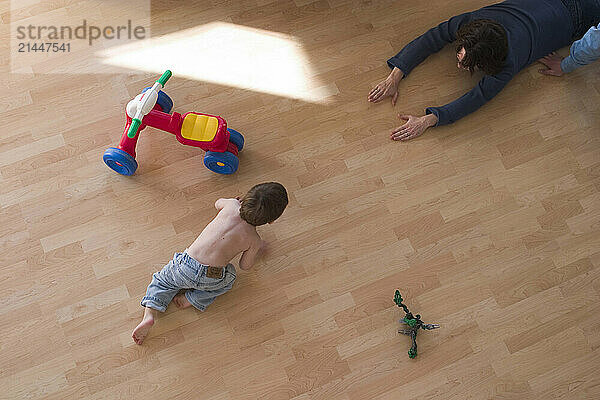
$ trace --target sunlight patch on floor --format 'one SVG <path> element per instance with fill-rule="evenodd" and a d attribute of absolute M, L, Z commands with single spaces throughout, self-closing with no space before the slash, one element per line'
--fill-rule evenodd
<path fill-rule="evenodd" d="M 167 69 L 171 69 L 175 76 L 218 84 L 231 86 L 316 103 L 325 103 L 328 97 L 337 93 L 335 85 L 320 85 L 313 76 L 308 58 L 298 40 L 288 35 L 221 22 L 215 22 L 197 27 L 138 42 L 104 50 L 99 53 L 104 63 L 114 66 L 160 74 Z"/>

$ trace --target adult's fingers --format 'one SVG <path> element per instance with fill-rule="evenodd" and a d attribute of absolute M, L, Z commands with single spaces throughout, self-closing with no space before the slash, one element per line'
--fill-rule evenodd
<path fill-rule="evenodd" d="M 369 92 L 369 96 L 368 96 L 370 100 L 374 98 L 380 93 L 382 92 L 381 85 L 382 84 L 378 84 Z"/>
<path fill-rule="evenodd" d="M 419 132 L 417 129 L 413 130 L 406 135 L 403 135 L 403 137 L 399 138 L 399 140 L 404 141 L 412 139 L 417 137 L 421 135 L 424 132 Z"/>
<path fill-rule="evenodd" d="M 541 69 L 537 71 L 543 75 L 552 76 L 560 76 L 560 74 L 559 73 L 552 69 Z"/>
<path fill-rule="evenodd" d="M 399 140 L 408 140 L 416 138 L 420 136 L 424 133 L 424 130 L 416 130 L 412 132 L 411 133 L 409 136 Z"/>
<path fill-rule="evenodd" d="M 393 135 L 400 132 L 405 131 L 410 128 L 406 125 L 408 124 L 404 124 L 404 125 L 399 126 L 395 128 L 391 131 L 392 136 Z"/>
<path fill-rule="evenodd" d="M 380 102 L 383 98 L 383 95 L 380 93 L 375 93 L 370 99 L 370 101 L 376 103 Z"/>
<path fill-rule="evenodd" d="M 374 90 L 372 94 L 370 94 L 369 99 L 370 101 L 374 102 L 378 102 L 382 100 L 385 96 L 384 97 L 385 92 L 386 91 L 381 88 L 375 88 L 378 90 Z"/>
<path fill-rule="evenodd" d="M 412 130 L 413 127 L 407 123 L 404 124 L 399 126 L 393 129 L 391 133 L 393 135 L 400 133 L 400 134 Z"/>
<path fill-rule="evenodd" d="M 378 88 L 376 87 L 374 88 L 370 91 L 368 96 L 370 100 L 371 99 L 378 93 Z"/>
<path fill-rule="evenodd" d="M 413 127 L 407 122 L 393 129 L 391 133 L 393 134 L 397 132 L 404 131 Z"/>
<path fill-rule="evenodd" d="M 374 87 L 373 88 L 370 92 L 370 94 L 374 93 L 378 91 L 381 91 L 382 89 L 382 84 L 380 83 L 378 84 Z"/>
<path fill-rule="evenodd" d="M 392 136 L 392 139 L 395 140 L 402 140 L 411 137 L 413 131 L 409 130 L 405 132 L 400 132 Z"/>
<path fill-rule="evenodd" d="M 393 96 L 392 99 L 392 106 L 395 106 L 396 103 L 399 95 L 398 91 L 396 91 Z"/>

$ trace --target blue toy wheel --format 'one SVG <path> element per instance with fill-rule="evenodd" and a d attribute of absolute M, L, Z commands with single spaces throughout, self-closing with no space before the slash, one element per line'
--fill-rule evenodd
<path fill-rule="evenodd" d="M 173 102 L 171 98 L 164 92 L 163 91 L 159 91 L 158 97 L 157 99 L 157 103 L 161 108 L 163 112 L 167 113 L 167 114 L 171 112 L 173 106 Z M 152 87 L 147 87 L 141 92 L 143 93 Z"/>
<path fill-rule="evenodd" d="M 204 158 L 204 163 L 207 168 L 212 171 L 221 174 L 232 174 L 237 171 L 239 164 L 239 158 L 230 152 L 217 152 L 207 151 Z"/>
<path fill-rule="evenodd" d="M 103 159 L 106 165 L 115 171 L 120 174 L 129 176 L 134 174 L 138 166 L 137 162 L 131 155 L 124 151 L 120 149 L 111 147 L 104 152 Z"/>
<path fill-rule="evenodd" d="M 238 149 L 238 151 L 242 151 L 244 144 L 245 141 L 243 135 L 234 129 L 228 128 L 228 130 L 230 134 L 230 142 L 234 144 Z"/>

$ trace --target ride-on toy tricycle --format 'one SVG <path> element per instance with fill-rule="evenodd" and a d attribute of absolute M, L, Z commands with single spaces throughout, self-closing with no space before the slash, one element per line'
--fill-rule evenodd
<path fill-rule="evenodd" d="M 207 168 L 214 172 L 222 174 L 232 174 L 237 170 L 239 165 L 238 152 L 242 150 L 244 143 L 244 138 L 240 133 L 227 127 L 226 121 L 222 117 L 193 112 L 189 112 L 182 115 L 176 112 L 171 113 L 173 103 L 169 96 L 161 90 L 173 73 L 168 69 L 153 86 L 145 89 L 127 104 L 126 111 L 127 122 L 118 148 L 111 147 L 106 150 L 103 156 L 103 160 L 110 168 L 123 175 L 132 175 L 136 170 L 138 165 L 135 159 L 136 155 L 135 150 L 139 134 L 145 127 L 149 126 L 172 133 L 181 144 L 202 148 L 205 152 L 204 163 Z"/>

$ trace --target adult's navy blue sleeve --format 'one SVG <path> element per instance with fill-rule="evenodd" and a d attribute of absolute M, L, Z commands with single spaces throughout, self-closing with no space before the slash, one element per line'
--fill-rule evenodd
<path fill-rule="evenodd" d="M 439 51 L 446 45 L 455 41 L 458 29 L 464 24 L 471 21 L 471 13 L 466 13 L 453 17 L 446 21 L 441 23 L 436 27 L 430 29 L 425 33 L 408 44 L 397 54 L 386 62 L 390 68 L 397 67 L 407 76 L 413 69 L 430 55 Z"/>
<path fill-rule="evenodd" d="M 456 100 L 450 103 L 440 107 L 427 107 L 426 114 L 435 114 L 438 119 L 436 126 L 446 125 L 454 122 L 478 109 L 502 90 L 513 76 L 507 69 L 496 75 L 485 75 L 474 88 Z"/>

